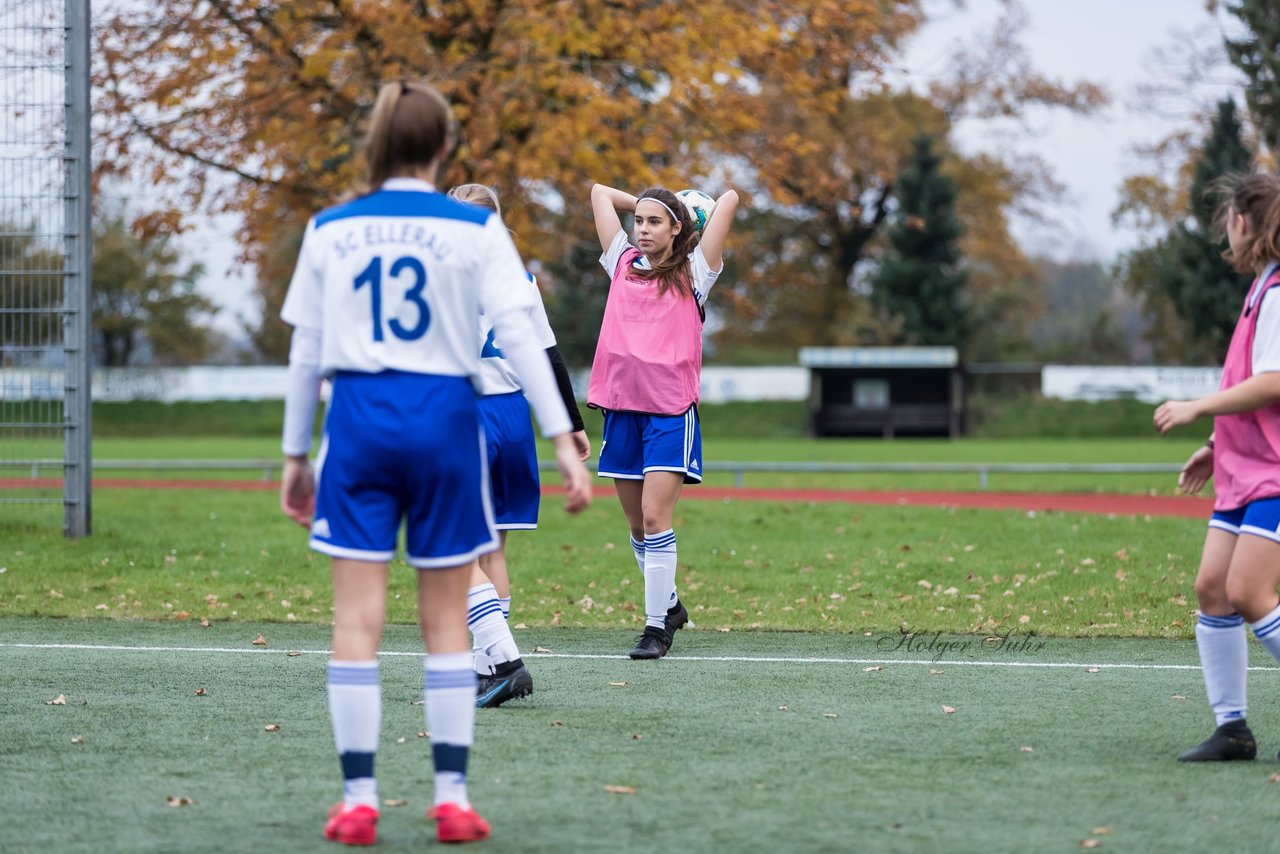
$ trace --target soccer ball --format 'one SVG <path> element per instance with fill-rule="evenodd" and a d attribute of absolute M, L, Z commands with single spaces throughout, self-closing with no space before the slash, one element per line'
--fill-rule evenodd
<path fill-rule="evenodd" d="M 709 220 L 714 210 L 716 202 L 712 197 L 701 191 L 694 189 L 684 189 L 675 194 L 685 205 L 688 210 L 693 223 L 697 232 L 701 233 Z"/>

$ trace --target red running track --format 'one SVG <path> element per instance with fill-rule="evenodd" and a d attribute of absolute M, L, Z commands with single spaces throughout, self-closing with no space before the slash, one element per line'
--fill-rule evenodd
<path fill-rule="evenodd" d="M 683 491 L 683 499 L 840 503 L 891 506 L 947 507 L 1106 514 L 1115 515 L 1142 515 L 1207 519 L 1212 511 L 1212 499 L 1191 497 L 1064 493 L 899 491 L 890 490 L 769 489 L 694 486 Z M 101 478 L 93 481 L 96 488 L 171 489 L 210 489 L 252 491 L 275 491 L 279 489 L 279 481 L 194 480 Z M 0 490 L 40 488 L 61 489 L 61 479 L 0 479 Z M 605 487 L 595 490 L 599 499 L 612 498 L 612 490 Z M 544 493 L 554 495 L 564 492 L 560 487 L 545 487 Z"/>

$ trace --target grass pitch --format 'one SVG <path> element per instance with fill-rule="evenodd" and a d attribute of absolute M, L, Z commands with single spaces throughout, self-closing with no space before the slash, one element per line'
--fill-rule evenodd
<path fill-rule="evenodd" d="M 1265 751 L 1260 761 L 1208 767 L 1179 765 L 1173 757 L 1212 729 L 1191 641 L 1016 638 L 995 647 L 971 636 L 933 637 L 908 650 L 897 635 L 681 632 L 670 658 L 644 663 L 624 659 L 631 631 L 542 628 L 516 632 L 528 659 L 537 684 L 532 699 L 479 713 L 470 779 L 473 799 L 495 828 L 485 851 L 692 851 L 1067 852 L 1092 839 L 1104 850 L 1269 850 L 1274 834 L 1266 816 L 1275 799 L 1280 713 L 1270 699 L 1280 687 L 1280 671 L 1254 647 L 1252 723 Z M 8 851 L 325 851 L 320 835 L 325 808 L 341 791 L 323 689 L 327 630 L 315 625 L 154 623 L 0 618 L 0 762 L 5 768 L 0 847 Z M 421 659 L 412 627 L 389 629 L 383 658 L 384 722 L 378 765 L 381 797 L 406 803 L 383 808 L 379 845 L 392 850 L 435 844 L 422 814 L 430 798 L 430 757 L 420 701 Z M 260 630 L 269 646 L 251 645 Z"/>

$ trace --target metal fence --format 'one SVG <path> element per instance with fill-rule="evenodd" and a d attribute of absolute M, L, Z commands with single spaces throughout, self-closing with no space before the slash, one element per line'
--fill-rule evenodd
<path fill-rule="evenodd" d="M 5 469 L 29 460 L 57 457 L 61 476 L 53 486 L 0 477 L 0 532 L 11 526 L 56 525 L 60 510 L 66 536 L 86 536 L 91 528 L 90 387 L 90 215 L 91 169 L 89 149 L 89 0 L 3 0 L 0 4 L 0 463 Z"/>
<path fill-rule="evenodd" d="M 977 474 L 979 489 L 989 489 L 990 474 L 1177 474 L 1183 466 L 1178 463 L 1002 463 L 997 462 L 929 463 L 894 462 L 873 463 L 851 462 L 792 462 L 721 461 L 705 463 L 704 473 L 732 473 L 735 487 L 744 488 L 747 473 L 818 474 L 822 475 L 884 473 L 913 474 Z M 246 460 L 218 459 L 101 459 L 94 463 L 98 471 L 157 472 L 168 474 L 174 472 L 256 472 L 264 482 L 277 478 L 283 463 L 279 458 Z M 17 470 L 14 475 L 37 481 L 51 470 L 61 466 L 61 461 L 32 459 L 23 461 L 0 461 L 0 477 L 4 469 Z M 541 470 L 556 471 L 556 463 L 544 460 L 540 465 Z M 594 463 L 587 466 L 595 471 Z"/>

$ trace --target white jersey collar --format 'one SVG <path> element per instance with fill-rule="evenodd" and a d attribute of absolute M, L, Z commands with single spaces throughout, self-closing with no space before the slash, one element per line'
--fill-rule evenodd
<path fill-rule="evenodd" d="M 420 179 L 407 177 L 393 177 L 386 180 L 380 188 L 385 190 L 402 191 L 409 190 L 413 191 L 436 192 L 435 187 L 430 183 Z"/>

